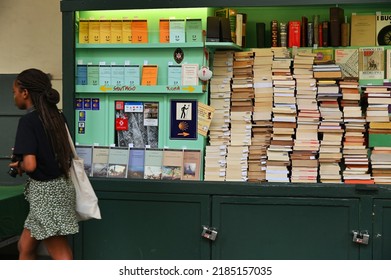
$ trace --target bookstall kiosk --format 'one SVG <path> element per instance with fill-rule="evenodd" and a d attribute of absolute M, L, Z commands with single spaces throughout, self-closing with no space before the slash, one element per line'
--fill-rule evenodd
<path fill-rule="evenodd" d="M 83 222 L 80 233 L 74 239 L 75 257 L 79 259 L 387 259 L 391 258 L 391 226 L 386 222 L 390 219 L 391 199 L 390 189 L 385 185 L 351 185 L 318 183 L 310 184 L 229 182 L 97 178 L 92 176 L 91 181 L 100 200 L 102 220 Z M 99 63 L 102 57 L 109 63 L 120 64 L 115 58 L 152 60 L 153 55 L 169 57 L 178 46 L 184 51 L 185 59 L 189 56 L 189 63 L 203 64 L 203 44 L 190 45 L 141 45 L 133 47 L 80 46 L 77 42 L 76 24 L 84 12 L 97 13 L 95 17 L 125 10 L 135 11 L 152 12 L 156 9 L 184 9 L 207 7 L 202 16 L 205 25 L 205 18 L 213 13 L 213 9 L 230 6 L 247 11 L 249 18 L 265 16 L 264 22 L 270 22 L 267 14 L 276 13 L 273 17 L 286 19 L 294 13 L 313 15 L 316 8 L 320 14 L 328 15 L 329 7 L 337 4 L 349 11 L 378 11 L 391 12 L 390 2 L 382 1 L 353 0 L 349 1 L 300 1 L 297 6 L 291 6 L 291 2 L 282 0 L 271 4 L 267 1 L 197 1 L 164 1 L 130 2 L 121 0 L 107 2 L 64 0 L 60 4 L 63 17 L 63 73 L 64 111 L 73 129 L 76 141 L 85 144 L 111 145 L 114 141 L 114 100 L 146 101 L 150 102 L 158 100 L 163 107 L 159 114 L 159 130 L 162 147 L 203 149 L 206 142 L 200 136 L 194 141 L 171 140 L 167 132 L 169 128 L 169 99 L 208 102 L 207 95 L 200 85 L 195 86 L 195 92 L 166 93 L 163 86 L 151 90 L 143 88 L 138 92 L 102 92 L 101 87 L 78 87 L 76 77 L 77 65 L 90 62 Z M 79 111 L 75 109 L 75 98 L 99 98 L 100 113 L 88 112 L 85 128 L 80 124 Z M 370 236 L 368 244 L 352 241 L 356 233 Z M 232 44 L 208 45 L 209 49 L 238 49 Z M 248 34 L 248 46 L 255 47 L 255 39 L 250 35 L 254 30 L 249 23 Z M 141 13 L 136 16 L 140 19 L 145 15 Z"/>

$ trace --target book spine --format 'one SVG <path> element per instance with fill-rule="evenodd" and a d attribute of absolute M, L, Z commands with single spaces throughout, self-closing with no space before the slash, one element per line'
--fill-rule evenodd
<path fill-rule="evenodd" d="M 323 46 L 323 27 L 322 23 L 319 23 L 318 26 L 317 31 L 318 29 L 318 46 L 321 47 Z"/>
<path fill-rule="evenodd" d="M 327 21 L 323 21 L 322 24 L 322 37 L 323 41 L 322 46 L 324 47 L 328 47 L 329 45 L 329 22 Z"/>
<path fill-rule="evenodd" d="M 341 24 L 341 46 L 345 47 L 350 45 L 350 23 L 346 22 L 345 22 Z"/>
<path fill-rule="evenodd" d="M 278 47 L 278 21 L 276 20 L 272 20 L 271 23 L 271 47 Z"/>
<path fill-rule="evenodd" d="M 287 23 L 283 22 L 281 22 L 279 26 L 280 26 L 279 31 L 279 36 L 280 40 L 279 45 L 281 47 L 287 47 L 288 30 L 288 26 Z"/>
<path fill-rule="evenodd" d="M 300 47 L 301 31 L 301 22 L 299 21 L 290 21 L 289 24 L 288 47 L 294 47 L 292 46 Z"/>
<path fill-rule="evenodd" d="M 342 8 L 338 7 L 331 7 L 329 11 L 330 21 L 329 27 L 330 29 L 330 46 L 335 47 L 337 47 L 341 45 L 341 24 L 343 23 L 344 19 L 344 11 Z"/>
<path fill-rule="evenodd" d="M 307 40 L 308 22 L 308 18 L 304 16 L 302 16 L 301 27 L 300 46 L 303 47 L 307 47 L 308 40 Z"/>
<path fill-rule="evenodd" d="M 259 23 L 256 23 L 256 36 L 257 48 L 264 48 L 265 46 L 265 23 L 261 22 L 257 22 Z"/>
<path fill-rule="evenodd" d="M 307 45 L 308 47 L 312 47 L 314 44 L 314 26 L 313 22 L 308 22 L 307 27 Z"/>
<path fill-rule="evenodd" d="M 319 22 L 320 16 L 318 15 L 314 15 L 313 18 L 314 37 L 314 44 L 318 46 L 322 46 L 319 43 L 319 32 L 318 34 Z"/>

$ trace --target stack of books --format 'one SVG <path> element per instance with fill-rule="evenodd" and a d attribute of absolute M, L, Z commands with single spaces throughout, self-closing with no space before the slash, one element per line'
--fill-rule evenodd
<path fill-rule="evenodd" d="M 319 79 L 338 79 L 342 78 L 342 71 L 340 66 L 336 64 L 332 63 L 327 63 L 323 64 L 324 63 L 320 64 L 313 65 L 313 72 L 314 78 Z"/>
<path fill-rule="evenodd" d="M 226 172 L 226 181 L 247 181 L 247 174 L 248 164 L 247 160 L 248 156 L 248 146 L 227 146 L 227 155 L 226 159 L 227 163 Z"/>
<path fill-rule="evenodd" d="M 371 152 L 371 160 L 372 174 L 371 178 L 375 184 L 391 184 L 391 147 L 374 147 L 372 151 Z"/>
<path fill-rule="evenodd" d="M 252 131 L 251 146 L 249 146 L 248 169 L 248 181 L 253 182 L 266 181 L 266 154 L 267 148 L 270 144 L 272 128 L 271 117 L 272 119 L 273 95 L 272 73 L 273 53 L 270 48 L 258 48 L 252 50 L 254 53 L 253 78 L 254 84 L 254 108 L 252 118 Z"/>
<path fill-rule="evenodd" d="M 317 99 L 319 103 L 319 108 L 321 115 L 321 121 L 318 130 L 321 140 L 319 154 L 319 169 L 320 181 L 326 183 L 342 183 L 341 173 L 342 145 L 342 138 L 344 131 L 342 125 L 342 111 L 340 111 L 340 100 L 341 94 L 339 91 L 339 86 L 334 79 L 325 80 L 327 79 L 318 79 L 317 84 L 318 88 Z"/>
<path fill-rule="evenodd" d="M 387 86 L 376 86 L 369 85 L 363 86 L 364 92 L 365 98 L 366 96 L 368 106 L 366 110 L 366 122 L 389 122 L 389 108 L 391 105 L 391 88 Z"/>
<path fill-rule="evenodd" d="M 274 54 L 274 60 L 286 60 L 285 67 L 276 69 L 272 67 L 273 93 L 273 106 L 272 111 L 273 115 L 272 119 L 273 125 L 273 131 L 270 145 L 267 150 L 267 160 L 266 179 L 270 182 L 289 182 L 290 162 L 290 153 L 292 152 L 293 140 L 293 135 L 295 134 L 296 122 L 296 114 L 295 81 L 292 76 L 290 64 L 291 58 L 286 55 L 285 48 L 273 48 Z"/>
<path fill-rule="evenodd" d="M 320 114 L 317 103 L 316 96 L 316 81 L 312 76 L 312 71 L 310 71 L 304 76 L 300 75 L 296 75 L 296 99 L 298 112 L 296 133 L 291 158 L 292 171 L 291 172 L 291 182 L 316 183 L 318 178 L 318 161 L 317 157 L 319 148 L 318 129 Z M 293 72 L 299 72 L 296 70 L 311 70 L 314 60 L 315 54 L 311 53 L 297 53 L 294 58 L 293 63 Z"/>
<path fill-rule="evenodd" d="M 226 165 L 226 146 L 230 144 L 230 119 L 231 85 L 231 80 L 233 76 L 233 51 L 217 51 L 214 53 L 213 70 L 213 76 L 210 81 L 210 106 L 215 109 L 213 117 L 209 129 L 208 138 L 209 142 L 205 152 L 205 169 L 204 176 L 205 180 L 216 181 L 225 181 Z"/>

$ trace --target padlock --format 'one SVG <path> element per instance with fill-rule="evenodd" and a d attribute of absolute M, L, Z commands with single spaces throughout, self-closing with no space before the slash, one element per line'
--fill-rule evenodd
<path fill-rule="evenodd" d="M 352 241 L 359 244 L 367 245 L 369 242 L 369 236 L 368 231 L 363 232 L 353 231 L 352 230 L 353 235 L 353 239 Z"/>
<path fill-rule="evenodd" d="M 216 239 L 218 231 L 217 233 L 217 230 L 215 228 L 211 228 L 207 226 L 203 226 L 203 230 L 202 231 L 201 236 L 207 239 L 214 241 Z"/>

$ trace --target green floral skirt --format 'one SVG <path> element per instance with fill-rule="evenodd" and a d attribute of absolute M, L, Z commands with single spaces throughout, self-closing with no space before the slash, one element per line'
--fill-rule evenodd
<path fill-rule="evenodd" d="M 75 210 L 75 202 L 76 200 L 75 189 L 71 181 L 63 177 L 47 181 L 39 181 L 29 178 L 26 185 L 25 192 L 25 197 L 29 204 L 29 212 L 24 225 L 25 228 L 30 230 L 31 236 L 38 240 L 42 240 L 52 236 L 75 234 L 79 229 L 78 222 Z"/>

